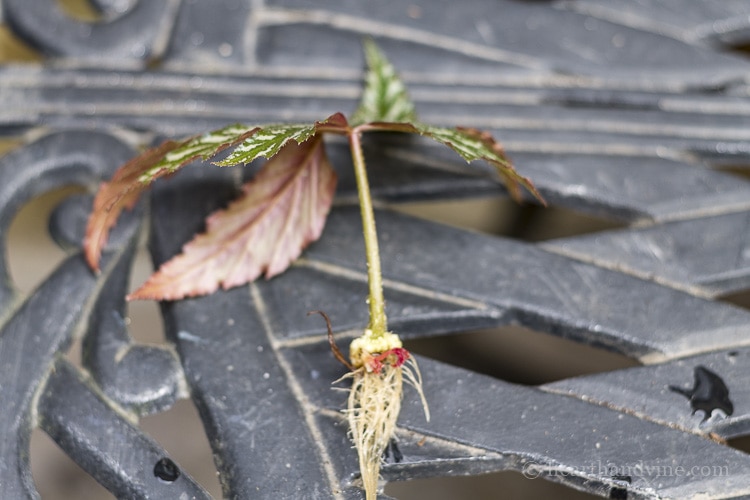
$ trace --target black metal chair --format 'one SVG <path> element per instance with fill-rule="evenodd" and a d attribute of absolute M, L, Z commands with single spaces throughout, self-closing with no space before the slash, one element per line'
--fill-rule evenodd
<path fill-rule="evenodd" d="M 551 205 L 622 223 L 622 229 L 533 243 L 451 228 L 391 211 L 398 202 L 500 194 L 499 185 L 446 150 L 419 140 L 387 135 L 368 142 L 373 189 L 382 206 L 377 213 L 391 326 L 409 340 L 512 323 L 629 356 L 643 365 L 530 387 L 511 383 L 422 357 L 420 363 L 434 418 L 426 424 L 417 400 L 407 393 L 397 438 L 402 460 L 384 465 L 385 481 L 515 470 L 609 498 L 736 498 L 750 494 L 750 457 L 724 443 L 750 430 L 750 312 L 720 299 L 750 286 L 750 182 L 718 167 L 744 165 L 750 154 L 750 62 L 727 49 L 750 41 L 750 4 L 739 0 L 661 2 L 564 0 L 545 2 L 482 0 L 389 3 L 317 1 L 94 1 L 104 19 L 92 24 L 67 17 L 52 0 L 2 0 L 2 20 L 13 33 L 46 55 L 43 64 L 0 66 L 0 118 L 3 136 L 24 141 L 0 160 L 0 235 L 4 235 L 20 205 L 43 192 L 69 183 L 93 189 L 140 148 L 162 138 L 196 133 L 237 121 L 252 123 L 320 119 L 335 111 L 352 112 L 359 94 L 363 64 L 359 40 L 371 35 L 402 72 L 425 122 L 486 127 L 502 141 L 522 173 L 532 178 Z M 343 372 L 330 354 L 321 323 L 305 316 L 310 309 L 325 309 L 343 341 L 366 324 L 364 258 L 350 165 L 342 143 L 327 145 L 341 178 L 338 203 L 322 236 L 285 275 L 249 286 L 162 306 L 168 346 L 146 346 L 133 341 L 128 331 L 124 298 L 138 237 L 148 219 L 150 249 L 157 264 L 175 253 L 202 224 L 202 216 L 234 195 L 240 170 L 191 168 L 155 188 L 150 200 L 120 222 L 98 277 L 91 273 L 76 250 L 31 294 L 16 293 L 5 265 L 0 267 L 0 486 L 3 498 L 37 498 L 29 467 L 29 435 L 36 425 L 117 498 L 208 498 L 208 494 L 133 422 L 189 396 L 199 409 L 226 498 L 359 498 L 356 456 L 347 438 L 342 395 L 329 387 Z M 76 194 L 59 206 L 49 223 L 55 239 L 77 249 L 92 197 Z M 82 368 L 67 362 L 62 354 L 79 335 L 84 335 Z"/>

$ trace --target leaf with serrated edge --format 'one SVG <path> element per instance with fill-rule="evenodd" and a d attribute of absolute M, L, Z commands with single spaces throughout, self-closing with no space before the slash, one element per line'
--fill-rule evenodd
<path fill-rule="evenodd" d="M 429 137 L 450 147 L 468 162 L 480 159 L 484 160 L 494 167 L 502 179 L 512 197 L 519 202 L 521 198 L 520 186 L 524 187 L 538 200 L 543 204 L 547 204 L 531 181 L 517 172 L 501 146 L 489 132 L 473 128 L 466 128 L 462 127 L 450 128 L 437 127 L 420 124 L 416 127 L 420 134 Z"/>
<path fill-rule="evenodd" d="M 377 47 L 372 40 L 366 39 L 364 43 L 364 48 L 368 69 L 365 79 L 365 86 L 358 109 L 353 116 L 352 122 L 357 125 L 372 122 L 414 122 L 416 118 L 415 106 L 409 97 L 406 87 L 398 76 L 394 67 Z"/>
<path fill-rule="evenodd" d="M 511 195 L 517 202 L 522 199 L 520 186 L 522 186 L 532 194 L 543 206 L 547 204 L 532 182 L 527 178 L 518 173 L 500 145 L 489 132 L 473 128 L 458 127 L 454 128 L 439 127 L 418 123 L 394 123 L 379 122 L 366 124 L 367 130 L 414 133 L 431 138 L 451 148 L 468 162 L 481 159 L 493 166 Z"/>
<path fill-rule="evenodd" d="M 91 215 L 88 220 L 84 242 L 85 259 L 91 268 L 98 271 L 101 253 L 107 241 L 109 232 L 116 222 L 124 208 L 132 209 L 143 191 L 147 188 L 149 182 L 143 183 L 139 179 L 143 171 L 162 159 L 169 152 L 178 148 L 183 144 L 173 141 L 166 141 L 158 147 L 150 149 L 126 163 L 117 170 L 110 181 L 102 184 L 95 197 Z"/>
<path fill-rule="evenodd" d="M 284 146 L 277 155 L 267 162 L 254 179 L 244 186 L 243 196 L 224 209 L 216 212 L 208 218 L 206 232 L 197 236 L 184 246 L 182 253 L 166 263 L 138 290 L 131 295 L 129 299 L 173 300 L 211 293 L 221 287 L 226 289 L 253 281 L 262 274 L 269 278 L 284 271 L 309 243 L 319 238 L 332 202 L 336 183 L 336 174 L 328 162 L 321 135 L 315 135 L 312 139 L 300 144 L 291 142 Z"/>
<path fill-rule="evenodd" d="M 140 195 L 150 183 L 159 178 L 173 173 L 197 158 L 206 160 L 226 149 L 235 148 L 239 150 L 217 165 L 228 166 L 247 163 L 261 156 L 269 158 L 274 155 L 291 140 L 301 144 L 318 131 L 345 133 L 349 126 L 344 116 L 338 112 L 323 121 L 312 124 L 269 125 L 264 127 L 240 125 L 233 125 L 191 138 L 183 142 L 168 141 L 158 147 L 148 150 L 119 168 L 110 181 L 102 184 L 95 198 L 93 210 L 88 222 L 84 244 L 86 260 L 92 269 L 98 270 L 101 252 L 108 238 L 109 232 L 124 208 L 132 208 Z"/>
<path fill-rule="evenodd" d="M 264 127 L 238 145 L 225 159 L 214 163 L 220 166 L 229 166 L 249 163 L 260 157 L 271 158 L 290 140 L 301 143 L 309 139 L 315 132 L 315 124 L 303 124 L 299 125 L 273 125 Z"/>
<path fill-rule="evenodd" d="M 92 211 L 88 221 L 84 243 L 84 250 L 86 261 L 93 270 L 98 271 L 101 252 L 106 243 L 111 229 L 124 209 L 133 207 L 144 190 L 156 179 L 172 174 L 183 166 L 198 158 L 206 159 L 236 144 L 260 129 L 239 125 L 233 125 L 180 142 L 167 141 L 157 147 L 149 149 L 120 167 L 109 181 L 102 184 L 95 197 Z"/>
<path fill-rule="evenodd" d="M 233 147 L 262 130 L 261 127 L 235 124 L 200 135 L 190 139 L 168 153 L 160 160 L 142 172 L 138 180 L 144 183 L 148 183 L 159 177 L 172 173 L 191 162 L 197 159 L 207 160 L 225 149 Z"/>
<path fill-rule="evenodd" d="M 284 124 L 264 126 L 238 144 L 230 154 L 223 160 L 214 163 L 220 166 L 228 166 L 249 163 L 260 157 L 270 158 L 277 154 L 289 141 L 294 141 L 300 145 L 321 129 L 333 132 L 336 131 L 345 132 L 348 127 L 346 120 L 342 114 L 336 113 L 324 121 L 311 124 Z"/>

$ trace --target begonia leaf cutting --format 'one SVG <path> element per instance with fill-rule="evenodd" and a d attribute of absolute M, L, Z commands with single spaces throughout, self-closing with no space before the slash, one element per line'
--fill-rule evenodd
<path fill-rule="evenodd" d="M 211 293 L 221 287 L 225 289 L 253 281 L 262 274 L 269 278 L 284 271 L 299 255 L 305 246 L 320 236 L 333 199 L 336 183 L 336 175 L 327 159 L 321 135 L 301 143 L 289 142 L 273 157 L 243 189 L 243 194 L 226 208 L 208 216 L 206 230 L 184 246 L 182 253 L 166 263 L 139 289 L 132 294 L 129 299 L 148 299 L 171 300 Z"/>
<path fill-rule="evenodd" d="M 92 214 L 88 222 L 84 247 L 86 260 L 92 269 L 98 270 L 100 257 L 110 231 L 123 210 L 134 206 L 142 192 L 156 179 L 169 175 L 195 160 L 210 160 L 222 152 L 227 153 L 213 164 L 224 166 L 247 164 L 260 157 L 270 159 L 253 181 L 245 186 L 243 196 L 225 209 L 207 219 L 207 230 L 185 246 L 184 252 L 163 266 L 144 286 L 129 297 L 168 300 L 211 293 L 220 287 L 225 288 L 245 284 L 263 274 L 267 277 L 283 272 L 308 244 L 320 236 L 333 196 L 336 176 L 326 158 L 322 136 L 327 133 L 357 137 L 364 132 L 386 131 L 416 134 L 430 138 L 451 148 L 467 161 L 484 160 L 493 166 L 513 197 L 520 200 L 522 187 L 544 204 L 544 200 L 530 181 L 518 173 L 498 142 L 487 132 L 471 128 L 431 126 L 418 122 L 414 104 L 393 66 L 371 40 L 366 40 L 364 46 L 368 68 L 362 97 L 351 124 L 341 113 L 336 113 L 321 121 L 313 123 L 252 126 L 235 124 L 179 142 L 169 141 L 144 153 L 122 166 L 109 182 L 103 183 L 95 198 Z"/>
<path fill-rule="evenodd" d="M 430 126 L 419 122 L 406 88 L 393 67 L 371 40 L 364 45 L 368 67 L 364 92 L 351 124 L 340 112 L 316 123 L 254 126 L 233 125 L 180 142 L 168 141 L 123 165 L 97 193 L 84 244 L 87 262 L 96 270 L 109 233 L 123 209 L 133 207 L 146 187 L 158 178 L 172 174 L 195 159 L 210 160 L 223 151 L 225 155 L 214 163 L 219 166 L 246 164 L 262 156 L 269 159 L 251 181 L 244 185 L 241 197 L 207 217 L 205 231 L 183 246 L 181 253 L 162 265 L 129 299 L 178 300 L 246 284 L 264 274 L 267 279 L 285 271 L 307 246 L 321 236 L 335 193 L 337 177 L 327 158 L 323 138 L 326 133 L 348 136 L 362 217 L 369 295 L 370 321 L 360 336 L 351 341 L 348 362 L 335 344 L 330 322 L 324 312 L 333 355 L 351 371 L 343 378 L 352 378 L 346 412 L 350 434 L 359 459 L 362 484 L 368 500 L 377 498 L 382 457 L 394 434 L 401 405 L 403 382 L 412 385 L 418 392 L 428 421 L 429 413 L 416 360 L 403 346 L 399 335 L 388 330 L 375 219 L 361 139 L 362 133 L 383 131 L 417 134 L 448 146 L 468 162 L 483 160 L 493 166 L 513 197 L 520 200 L 522 187 L 544 204 L 534 185 L 516 171 L 500 144 L 489 133 L 472 128 Z"/>

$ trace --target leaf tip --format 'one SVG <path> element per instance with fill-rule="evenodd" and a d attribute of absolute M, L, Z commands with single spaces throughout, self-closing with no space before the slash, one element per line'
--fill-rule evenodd
<path fill-rule="evenodd" d="M 363 40 L 363 48 L 367 70 L 365 76 L 365 87 L 358 106 L 354 113 L 352 121 L 354 125 L 376 122 L 385 122 L 406 123 L 413 122 L 417 120 L 415 106 L 408 94 L 406 87 L 399 77 L 395 68 L 372 39 L 368 37 Z"/>
<path fill-rule="evenodd" d="M 89 268 L 94 274 L 98 276 L 101 271 L 99 264 L 100 257 L 100 253 L 86 248 L 84 250 L 84 257 L 85 261 Z M 85 241 L 83 245 L 86 245 Z"/>
<path fill-rule="evenodd" d="M 83 247 L 84 259 L 89 268 L 98 275 L 100 271 L 100 263 L 102 248 L 106 242 L 108 231 L 106 227 L 102 228 L 99 223 L 92 214 L 88 219 L 83 242 Z"/>
<path fill-rule="evenodd" d="M 126 301 L 130 302 L 140 300 L 164 300 L 164 297 L 159 297 L 149 291 L 150 284 L 154 277 L 153 274 L 149 279 L 138 288 L 134 291 L 126 295 Z"/>
<path fill-rule="evenodd" d="M 189 294 L 179 291 L 171 291 L 153 283 L 154 277 L 157 275 L 151 275 L 153 276 L 137 289 L 126 296 L 126 300 L 127 302 L 142 300 L 167 301 L 174 301 L 189 297 Z"/>

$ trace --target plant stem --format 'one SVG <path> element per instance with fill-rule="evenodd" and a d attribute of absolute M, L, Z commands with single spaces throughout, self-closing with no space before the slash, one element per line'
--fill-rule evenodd
<path fill-rule="evenodd" d="M 387 332 L 387 319 L 385 311 L 385 304 L 383 292 L 380 256 L 372 202 L 364 157 L 361 144 L 361 130 L 355 126 L 348 135 L 354 168 L 361 212 L 368 273 L 369 295 L 368 300 L 370 315 L 368 328 L 372 336 L 376 338 L 381 336 Z"/>

